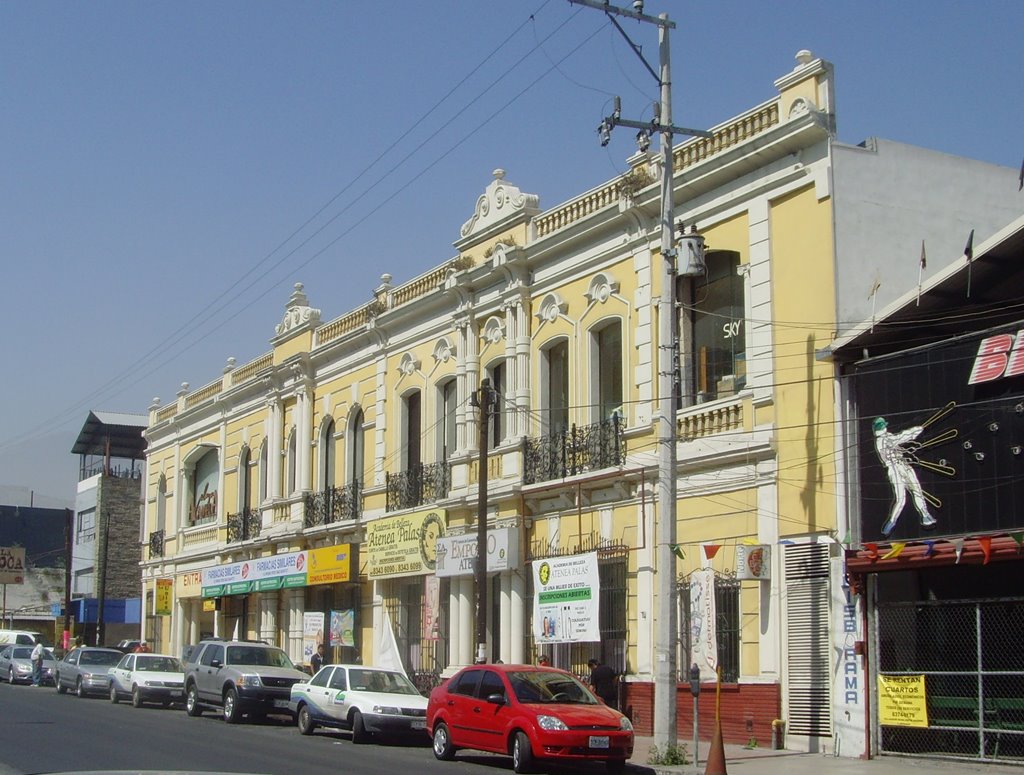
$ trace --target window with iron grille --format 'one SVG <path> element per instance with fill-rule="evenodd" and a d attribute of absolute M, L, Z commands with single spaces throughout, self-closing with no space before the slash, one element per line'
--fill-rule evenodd
<path fill-rule="evenodd" d="M 738 681 L 740 670 L 739 658 L 740 650 L 740 582 L 734 578 L 716 574 L 715 579 L 716 632 L 718 664 L 721 671 L 721 681 L 725 683 L 734 683 Z M 688 671 L 692 660 L 690 583 L 685 582 L 678 586 L 678 597 L 680 630 L 679 643 L 681 655 L 677 662 L 682 680 L 688 680 Z"/>

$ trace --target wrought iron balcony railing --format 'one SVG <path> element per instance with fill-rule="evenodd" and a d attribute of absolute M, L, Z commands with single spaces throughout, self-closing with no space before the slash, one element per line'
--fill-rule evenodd
<path fill-rule="evenodd" d="M 345 520 L 358 519 L 361 514 L 361 506 L 362 494 L 361 482 L 357 480 L 343 486 L 327 488 L 321 491 L 307 494 L 304 501 L 304 527 L 311 527 L 333 523 Z"/>
<path fill-rule="evenodd" d="M 525 439 L 523 448 L 524 462 L 524 484 L 531 484 L 580 474 L 605 468 L 625 465 L 626 449 L 624 438 L 624 422 L 616 412 L 610 419 L 582 427 L 574 425 L 562 431 L 539 437 Z"/>
<path fill-rule="evenodd" d="M 246 508 L 241 512 L 227 515 L 227 542 L 232 543 L 260 537 L 262 525 L 262 516 L 260 511 Z"/>
<path fill-rule="evenodd" d="M 165 549 L 165 531 L 161 529 L 150 533 L 149 538 L 149 557 L 154 558 L 163 557 Z"/>
<path fill-rule="evenodd" d="M 451 486 L 451 465 L 445 461 L 431 464 L 419 464 L 406 471 L 394 474 L 388 473 L 386 479 L 386 510 L 390 512 L 434 502 L 447 496 Z"/>

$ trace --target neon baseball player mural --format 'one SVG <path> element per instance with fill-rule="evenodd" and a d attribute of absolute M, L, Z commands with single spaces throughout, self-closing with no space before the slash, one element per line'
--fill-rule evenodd
<path fill-rule="evenodd" d="M 941 501 L 922 488 L 915 466 L 923 467 L 947 476 L 955 476 L 955 469 L 943 461 L 935 462 L 923 460 L 918 456 L 919 450 L 941 444 L 956 438 L 959 432 L 955 429 L 949 429 L 930 439 L 923 441 L 917 440 L 927 426 L 953 411 L 956 403 L 950 402 L 920 425 L 910 427 L 898 432 L 889 432 L 887 419 L 878 416 L 872 423 L 875 440 L 875 448 L 893 490 L 894 499 L 889 512 L 889 517 L 882 528 L 882 534 L 887 537 L 894 529 L 906 505 L 908 493 L 920 517 L 921 526 L 932 529 L 938 522 L 929 509 L 929 505 L 941 509 Z"/>

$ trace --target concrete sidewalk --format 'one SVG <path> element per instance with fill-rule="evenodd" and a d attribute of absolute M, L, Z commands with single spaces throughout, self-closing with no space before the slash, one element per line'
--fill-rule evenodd
<path fill-rule="evenodd" d="M 1022 775 L 1024 768 L 1015 765 L 993 764 L 976 761 L 942 760 L 887 755 L 868 760 L 836 757 L 829 755 L 763 748 L 748 748 L 737 745 L 725 745 L 726 770 L 731 775 L 853 775 L 894 775 L 898 773 L 920 775 L 951 775 L 975 772 L 991 775 Z M 634 744 L 634 753 L 628 764 L 628 771 L 659 775 L 704 775 L 709 749 L 709 741 L 701 741 L 699 765 L 670 766 L 649 764 L 648 760 L 654 738 L 636 736 Z M 678 743 L 689 751 L 693 742 L 680 739 Z"/>

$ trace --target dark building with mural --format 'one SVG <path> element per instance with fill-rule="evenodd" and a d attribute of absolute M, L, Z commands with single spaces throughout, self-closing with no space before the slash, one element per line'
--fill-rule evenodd
<path fill-rule="evenodd" d="M 842 379 L 847 422 L 843 445 L 849 451 L 847 575 L 862 618 L 858 651 L 865 661 L 871 694 L 867 736 L 872 751 L 1024 762 L 1024 653 L 1018 644 L 1024 621 L 1024 219 L 1020 219 L 870 322 L 836 344 L 833 351 Z"/>

